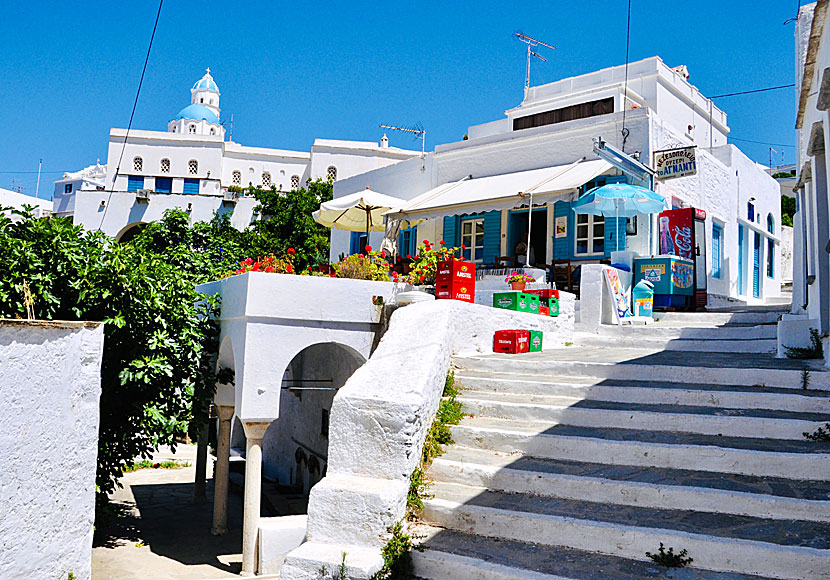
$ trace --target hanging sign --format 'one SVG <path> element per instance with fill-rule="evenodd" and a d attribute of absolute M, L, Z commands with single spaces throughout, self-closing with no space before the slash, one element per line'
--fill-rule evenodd
<path fill-rule="evenodd" d="M 662 180 L 682 177 L 697 174 L 695 147 L 687 147 L 655 152 L 655 164 L 656 177 Z"/>
<path fill-rule="evenodd" d="M 555 238 L 563 238 L 567 237 L 567 216 L 560 216 L 555 218 Z"/>

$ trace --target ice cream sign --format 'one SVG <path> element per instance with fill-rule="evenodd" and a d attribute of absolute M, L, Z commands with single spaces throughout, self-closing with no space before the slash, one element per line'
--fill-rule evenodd
<path fill-rule="evenodd" d="M 693 175 L 697 173 L 696 162 L 695 147 L 680 148 L 655 152 L 655 168 L 657 179 L 669 179 Z"/>

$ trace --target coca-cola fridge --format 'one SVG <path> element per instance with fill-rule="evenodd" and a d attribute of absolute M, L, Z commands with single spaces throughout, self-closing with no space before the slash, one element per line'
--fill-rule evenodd
<path fill-rule="evenodd" d="M 686 306 L 691 309 L 705 307 L 708 303 L 706 253 L 707 254 L 705 229 L 706 211 L 695 208 L 683 208 L 661 212 L 658 217 L 659 247 L 660 255 L 673 255 L 692 261 L 694 265 L 693 277 L 694 281 L 694 292 L 691 302 Z"/>

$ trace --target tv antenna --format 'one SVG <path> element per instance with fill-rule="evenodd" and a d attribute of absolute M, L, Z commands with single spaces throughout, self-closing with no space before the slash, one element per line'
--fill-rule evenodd
<path fill-rule="evenodd" d="M 526 98 L 530 84 L 530 73 L 532 56 L 546 63 L 547 59 L 543 57 L 535 51 L 540 45 L 552 49 L 556 49 L 556 47 L 539 40 L 517 32 L 515 35 L 520 41 L 527 44 L 526 79 L 525 77 L 524 94 Z"/>
<path fill-rule="evenodd" d="M 421 158 L 425 160 L 425 129 L 420 124 L 410 127 L 402 127 L 383 124 L 379 124 L 381 128 L 411 133 L 413 134 L 422 141 L 422 149 Z M 422 170 L 426 167 L 422 166 Z"/>

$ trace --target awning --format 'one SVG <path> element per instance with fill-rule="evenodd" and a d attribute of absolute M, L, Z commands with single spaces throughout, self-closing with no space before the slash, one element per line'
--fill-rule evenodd
<path fill-rule="evenodd" d="M 384 214 L 390 219 L 403 219 L 413 225 L 421 220 L 447 216 L 516 208 L 528 203 L 529 195 L 533 195 L 533 204 L 541 204 L 551 201 L 565 193 L 573 191 L 600 175 L 612 169 L 612 165 L 604 160 L 591 160 L 533 170 L 503 174 L 480 178 L 467 178 L 438 186 L 411 200 L 402 207 Z"/>

